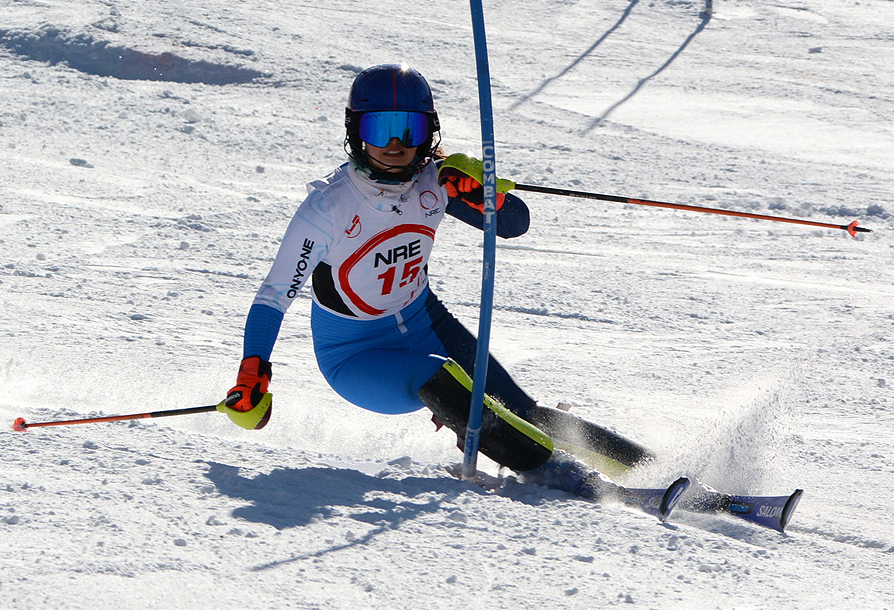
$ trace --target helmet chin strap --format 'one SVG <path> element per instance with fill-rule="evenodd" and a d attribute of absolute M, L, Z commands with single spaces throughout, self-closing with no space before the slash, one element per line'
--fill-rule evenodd
<path fill-rule="evenodd" d="M 388 183 L 388 182 L 401 183 L 410 181 L 415 177 L 417 165 L 403 166 L 385 166 L 386 169 L 373 168 L 368 164 L 364 164 L 370 171 L 370 178 L 376 181 Z M 401 169 L 396 172 L 388 171 L 390 169 Z"/>

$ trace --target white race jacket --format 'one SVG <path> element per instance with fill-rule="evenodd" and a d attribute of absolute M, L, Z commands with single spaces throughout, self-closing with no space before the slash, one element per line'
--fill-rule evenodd
<path fill-rule="evenodd" d="M 308 196 L 298 209 L 289 225 L 271 270 L 256 295 L 254 304 L 266 305 L 284 313 L 312 274 L 314 301 L 328 310 L 343 316 L 370 319 L 395 314 L 419 296 L 428 283 L 426 266 L 431 253 L 437 227 L 443 218 L 448 201 L 446 191 L 438 184 L 436 164 L 430 163 L 413 181 L 394 185 L 377 183 L 345 163 L 325 179 L 308 183 Z"/>

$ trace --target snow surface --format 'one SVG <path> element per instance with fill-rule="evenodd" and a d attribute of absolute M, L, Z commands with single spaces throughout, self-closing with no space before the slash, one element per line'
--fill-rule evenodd
<path fill-rule="evenodd" d="M 444 469 L 460 459 L 448 431 L 436 433 L 425 412 L 396 417 L 373 415 L 343 402 L 322 381 L 311 354 L 306 296 L 287 316 L 274 356 L 276 406 L 272 422 L 263 432 L 244 432 L 217 414 L 12 432 L 16 416 L 33 422 L 216 404 L 234 381 L 246 311 L 308 182 L 343 162 L 343 101 L 354 75 L 369 64 L 406 61 L 427 75 L 435 92 L 448 152 L 480 152 L 475 65 L 468 5 L 462 2 L 128 0 L 0 0 L 0 420 L 0 607 L 13 609 L 244 608 L 894 608 L 894 485 L 894 252 L 891 186 L 894 181 L 894 3 L 890 0 L 717 0 L 710 20 L 696 0 L 492 0 L 485 3 L 501 175 L 523 182 L 845 224 L 854 219 L 875 231 L 852 239 L 843 231 L 529 194 L 534 225 L 526 237 L 499 243 L 493 350 L 542 404 L 573 403 L 577 412 L 653 447 L 663 459 L 624 482 L 663 485 L 682 473 L 730 491 L 782 494 L 803 486 L 805 495 L 785 536 L 729 518 L 675 514 L 669 525 L 613 504 L 597 504 L 510 480 L 494 493 L 454 479 Z M 459 318 L 477 329 L 481 235 L 449 219 L 442 227 L 431 269 L 435 289 Z"/>

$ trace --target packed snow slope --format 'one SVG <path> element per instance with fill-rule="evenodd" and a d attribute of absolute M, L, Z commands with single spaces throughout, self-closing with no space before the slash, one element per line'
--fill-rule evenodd
<path fill-rule="evenodd" d="M 375 416 L 343 402 L 322 381 L 311 352 L 306 295 L 289 311 L 274 356 L 275 415 L 265 431 L 243 432 L 220 414 L 11 431 L 16 416 L 33 422 L 216 404 L 235 380 L 245 314 L 308 183 L 343 162 L 343 106 L 352 78 L 367 65 L 403 61 L 420 69 L 434 87 L 447 152 L 480 153 L 476 74 L 468 4 L 462 2 L 128 0 L 0 0 L 0 421 L 0 607 L 26 610 L 150 608 L 426 608 L 894 608 L 894 484 L 894 219 L 894 33 L 894 2 L 887 0 L 716 0 L 710 17 L 695 0 L 495 0 L 485 2 L 499 174 L 520 182 L 869 227 L 854 240 L 843 231 L 529 194 L 533 223 L 527 236 L 499 243 L 493 349 L 524 387 L 544 404 L 571 403 L 576 412 L 635 438 L 661 454 L 659 462 L 624 482 L 664 485 L 682 473 L 729 491 L 780 494 L 804 487 L 804 499 L 784 536 L 728 518 L 676 514 L 668 525 L 610 503 L 597 504 L 509 480 L 496 492 L 458 481 L 444 469 L 460 460 L 449 432 L 435 430 L 424 411 L 402 417 Z M 443 226 L 430 269 L 434 288 L 457 316 L 477 329 L 482 235 L 449 219 Z"/>

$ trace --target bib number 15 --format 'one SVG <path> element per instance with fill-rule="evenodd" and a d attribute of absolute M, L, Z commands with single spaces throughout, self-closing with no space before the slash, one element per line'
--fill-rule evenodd
<path fill-rule="evenodd" d="M 421 265 L 424 257 L 419 257 L 404 263 L 398 286 L 402 288 L 415 282 L 421 270 Z M 396 265 L 388 267 L 382 274 L 376 276 L 383 282 L 382 287 L 382 296 L 391 294 L 394 289 L 394 285 L 397 280 L 397 271 L 400 266 Z"/>

